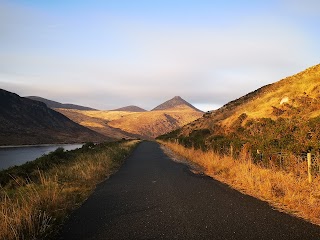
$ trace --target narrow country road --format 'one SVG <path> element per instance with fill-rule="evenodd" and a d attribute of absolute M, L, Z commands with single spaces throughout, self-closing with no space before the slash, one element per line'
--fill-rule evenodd
<path fill-rule="evenodd" d="M 292 239 L 307 240 L 313 240 L 320 239 L 320 227 L 311 224 L 283 213 L 274 210 L 266 203 L 240 193 L 219 182 L 208 177 L 196 175 L 189 171 L 187 166 L 172 161 L 163 152 L 158 144 L 154 142 L 142 142 L 117 173 L 105 182 L 101 183 L 85 203 L 73 214 L 65 225 L 59 238 L 68 240 L 75 239 L 195 239 L 245 239 L 288 240 Z"/>

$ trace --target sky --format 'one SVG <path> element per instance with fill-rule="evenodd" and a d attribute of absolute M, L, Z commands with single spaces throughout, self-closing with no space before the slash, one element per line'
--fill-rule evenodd
<path fill-rule="evenodd" d="M 113 109 L 129 105 L 135 105 L 149 110 L 175 96 L 180 96 L 203 111 L 213 110 L 260 87 L 294 74 L 319 63 L 320 49 L 320 0 L 271 0 L 267 1 L 243 0 L 86 0 L 56 0 L 52 1 L 34 0 L 0 0 L 0 88 L 25 96 L 39 96 L 64 103 L 78 104 L 104 110 Z"/>

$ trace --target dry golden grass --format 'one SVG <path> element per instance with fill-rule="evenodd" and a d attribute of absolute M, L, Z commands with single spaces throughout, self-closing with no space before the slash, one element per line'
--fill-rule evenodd
<path fill-rule="evenodd" d="M 10 193 L 10 197 L 6 191 L 1 191 L 0 216 L 0 239 L 36 239 L 36 236 L 42 235 L 50 229 L 53 218 L 50 212 L 54 209 L 64 208 L 63 204 L 62 190 L 58 183 L 57 178 L 45 176 L 43 172 L 39 172 L 39 176 L 41 180 L 41 184 L 37 184 L 24 180 L 24 185 L 18 188 L 18 189 L 14 194 Z M 18 181 L 22 183 L 22 180 Z"/>
<path fill-rule="evenodd" d="M 85 153 L 80 155 L 72 162 L 58 166 L 46 172 L 38 172 L 39 178 L 39 182 L 33 182 L 27 179 L 16 179 L 17 186 L 12 189 L 7 187 L 0 189 L 0 239 L 6 240 L 15 239 L 42 239 L 46 238 L 55 231 L 57 226 L 69 211 L 81 204 L 95 187 L 97 183 L 103 180 L 111 174 L 120 166 L 121 162 L 119 159 L 123 160 L 137 142 L 136 140 L 129 143 L 121 143 L 120 147 L 115 149 L 109 148 L 102 152 L 90 153 Z M 118 153 L 119 160 L 115 161 L 115 157 Z"/>
<path fill-rule="evenodd" d="M 96 122 L 85 121 L 83 121 L 79 123 L 81 125 L 86 127 L 99 128 L 103 128 L 105 127 L 101 124 Z"/>
<path fill-rule="evenodd" d="M 109 121 L 115 120 L 123 117 L 128 115 L 135 114 L 136 114 L 135 112 L 121 111 L 81 111 L 84 115 L 95 118 L 103 119 Z"/>
<path fill-rule="evenodd" d="M 58 108 L 54 110 L 61 112 L 62 114 L 73 113 L 79 113 L 86 116 L 93 118 L 102 119 L 108 121 L 110 121 L 115 120 L 127 115 L 135 114 L 135 112 L 123 111 L 117 111 L 99 110 L 91 110 L 93 111 L 70 109 L 60 109 Z"/>
<path fill-rule="evenodd" d="M 320 183 L 320 178 L 315 178 L 312 184 L 308 184 L 306 169 L 306 165 L 292 164 L 291 171 L 282 171 L 273 167 L 267 169 L 252 163 L 251 159 L 247 159 L 243 156 L 236 160 L 228 156 L 221 156 L 211 151 L 205 152 L 198 150 L 186 148 L 178 144 L 166 142 L 160 142 L 164 145 L 185 158 L 198 164 L 204 168 L 206 174 L 220 181 L 221 181 L 242 192 L 263 200 L 267 201 L 279 210 L 301 217 L 320 226 L 320 191 L 319 187 Z"/>

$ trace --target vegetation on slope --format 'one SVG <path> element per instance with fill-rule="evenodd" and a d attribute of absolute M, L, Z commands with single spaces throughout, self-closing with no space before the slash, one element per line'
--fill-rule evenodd
<path fill-rule="evenodd" d="M 136 145 L 138 141 L 123 141 L 119 142 L 105 143 L 95 145 L 91 143 L 86 144 L 80 149 L 66 152 L 62 148 L 57 150 L 32 162 L 0 172 L 0 180 L 1 184 L 0 193 L 0 239 L 47 239 L 53 236 L 60 225 L 70 211 L 81 204 L 89 195 L 98 183 L 105 179 L 118 169 L 124 160 L 130 153 Z"/>
<path fill-rule="evenodd" d="M 318 140 L 320 135 L 320 64 L 293 76 L 284 79 L 278 82 L 261 88 L 243 97 L 231 102 L 214 112 L 205 114 L 202 118 L 186 126 L 179 130 L 160 137 L 160 139 L 167 140 L 176 140 L 188 147 L 192 146 L 205 150 L 212 149 L 221 153 L 229 152 L 231 145 L 235 154 L 239 154 L 243 145 L 247 144 L 254 155 L 257 151 L 263 153 L 263 158 L 269 158 L 272 153 L 281 151 L 298 155 L 307 152 L 311 152 L 315 154 L 320 154 L 320 144 Z"/>

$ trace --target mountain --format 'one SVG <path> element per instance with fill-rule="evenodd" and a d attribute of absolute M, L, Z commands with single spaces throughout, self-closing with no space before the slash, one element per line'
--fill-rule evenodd
<path fill-rule="evenodd" d="M 102 141 L 107 140 L 107 138 L 70 120 L 70 119 L 59 113 L 47 107 L 44 103 L 21 97 L 19 95 L 0 89 L 0 145 L 10 145 L 33 144 L 56 143 L 67 143 L 91 141 Z"/>
<path fill-rule="evenodd" d="M 71 109 L 57 109 L 55 110 L 63 114 L 77 123 L 99 133 L 114 139 L 131 138 L 139 138 L 140 136 L 135 135 L 131 133 L 126 132 L 118 128 L 114 128 L 108 125 L 110 121 L 115 120 L 124 116 L 127 114 L 131 114 L 133 112 L 126 112 L 120 111 L 122 112 L 112 111 L 86 111 Z"/>
<path fill-rule="evenodd" d="M 129 106 L 124 107 L 116 109 L 112 110 L 114 111 L 120 111 L 135 112 L 144 112 L 148 111 L 144 109 L 137 106 L 131 105 Z"/>
<path fill-rule="evenodd" d="M 290 77 L 281 80 L 275 83 L 264 86 L 259 89 L 229 103 L 217 110 L 210 113 L 206 113 L 203 117 L 192 123 L 187 125 L 180 129 L 160 137 L 165 140 L 174 139 L 178 139 L 182 143 L 189 146 L 193 145 L 204 149 L 211 148 L 217 151 L 225 151 L 229 149 L 231 144 L 239 152 L 245 143 L 249 146 L 252 152 L 276 152 L 283 151 L 298 154 L 306 152 L 320 153 L 320 65 L 316 65 Z"/>
<path fill-rule="evenodd" d="M 196 108 L 192 105 L 183 99 L 179 96 L 175 96 L 175 97 L 159 105 L 150 111 L 166 110 L 175 108 L 179 108 L 188 107 L 194 110 L 201 112 L 200 110 Z"/>
<path fill-rule="evenodd" d="M 91 129 L 107 136 L 119 139 L 120 138 L 128 138 L 137 137 L 145 139 L 153 139 L 158 136 L 164 134 L 180 127 L 197 119 L 204 114 L 179 97 L 175 97 L 165 105 L 163 110 L 137 112 L 129 111 L 134 109 L 130 107 L 127 111 L 123 111 L 123 107 L 120 112 L 115 110 L 111 111 L 83 111 L 67 109 L 56 109 L 60 112 L 76 122 Z"/>
<path fill-rule="evenodd" d="M 25 98 L 33 99 L 31 100 L 39 101 L 45 103 L 48 107 L 53 109 L 58 108 L 69 109 L 86 110 L 97 110 L 92 108 L 78 105 L 72 104 L 65 104 L 58 102 L 46 99 L 41 97 L 35 96 L 28 96 Z"/>
<path fill-rule="evenodd" d="M 124 131 L 134 134 L 138 135 L 142 138 L 147 139 L 153 139 L 160 135 L 181 127 L 197 119 L 203 115 L 203 113 L 195 110 L 188 107 L 189 108 L 182 108 L 163 110 L 151 111 L 127 115 L 115 120 L 109 122 L 108 125 L 114 128 L 122 129 Z"/>

